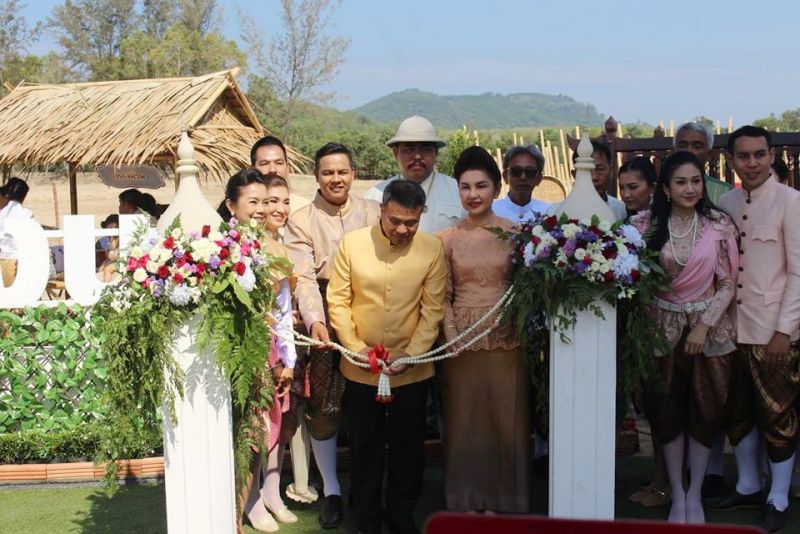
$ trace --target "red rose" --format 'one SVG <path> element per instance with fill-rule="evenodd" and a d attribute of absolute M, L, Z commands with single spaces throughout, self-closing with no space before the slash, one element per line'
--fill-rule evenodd
<path fill-rule="evenodd" d="M 183 257 L 186 263 L 187 262 L 192 262 L 193 260 L 191 253 L 187 252 L 186 252 Z"/>
<path fill-rule="evenodd" d="M 210 225 L 204 225 L 202 228 L 202 237 L 208 237 L 210 233 L 211 227 L 210 229 Z"/>
<path fill-rule="evenodd" d="M 603 250 L 602 254 L 604 258 L 609 259 L 613 259 L 617 257 L 617 253 L 615 249 L 611 248 L 607 248 Z"/>
<path fill-rule="evenodd" d="M 226 248 L 222 248 L 220 251 L 220 253 L 218 255 L 221 260 L 224 260 L 229 257 L 229 250 Z"/>
<path fill-rule="evenodd" d="M 138 263 L 136 259 L 132 257 L 129 257 L 127 263 L 127 270 L 130 272 L 135 271 L 138 267 Z"/>
<path fill-rule="evenodd" d="M 198 274 L 202 274 L 206 272 L 207 267 L 205 263 L 200 263 L 196 265 L 196 269 L 195 273 Z"/>
<path fill-rule="evenodd" d="M 584 264 L 588 266 L 592 264 L 593 263 L 593 259 L 591 256 L 587 255 L 586 257 L 585 255 L 582 261 Z"/>
<path fill-rule="evenodd" d="M 604 278 L 606 282 L 611 282 L 614 280 L 614 276 L 613 272 L 609 271 L 604 274 Z"/>
<path fill-rule="evenodd" d="M 172 249 L 174 246 L 174 238 L 171 236 L 164 240 L 162 246 L 167 249 Z"/>
<path fill-rule="evenodd" d="M 258 241 L 254 241 L 253 243 L 253 247 L 257 250 L 261 249 L 260 248 L 260 243 Z"/>
<path fill-rule="evenodd" d="M 532 243 L 536 246 L 541 243 L 541 239 L 540 238 L 536 236 L 532 236 L 532 240 L 531 238 Z"/>
<path fill-rule="evenodd" d="M 636 270 L 632 270 L 630 274 L 633 281 L 635 282 L 639 282 L 640 278 L 640 274 L 639 271 Z"/>
<path fill-rule="evenodd" d="M 176 272 L 175 274 L 174 272 L 172 279 L 176 284 L 181 284 L 184 280 L 184 278 L 182 274 L 178 272 Z"/>
<path fill-rule="evenodd" d="M 246 269 L 246 267 L 244 263 L 243 262 L 239 262 L 235 264 L 233 268 L 236 273 L 240 276 L 241 276 L 245 273 Z"/>
<path fill-rule="evenodd" d="M 169 275 L 169 270 L 167 266 L 163 265 L 162 266 L 158 268 L 157 273 L 158 276 L 164 279 L 166 279 Z"/>
<path fill-rule="evenodd" d="M 553 216 L 548 216 L 550 217 L 545 218 L 544 222 L 546 226 L 550 229 L 554 228 L 558 223 L 558 221 L 557 217 Z"/>

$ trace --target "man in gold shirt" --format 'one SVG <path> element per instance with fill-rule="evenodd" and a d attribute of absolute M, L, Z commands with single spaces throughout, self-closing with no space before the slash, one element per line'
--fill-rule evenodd
<path fill-rule="evenodd" d="M 442 244 L 436 237 L 417 231 L 425 203 L 425 192 L 413 181 L 400 180 L 389 183 L 383 193 L 380 224 L 344 235 L 334 262 L 327 294 L 330 321 L 342 345 L 352 351 L 366 355 L 378 344 L 384 345 L 389 355 L 389 363 L 404 356 L 422 354 L 430 349 L 437 337 L 443 314 L 447 271 Z M 391 376 L 394 400 L 386 405 L 376 402 L 378 376 L 343 359 L 339 365 L 346 382 L 343 406 L 347 417 L 351 458 L 351 485 L 357 511 L 359 531 L 380 533 L 380 513 L 385 447 L 388 442 L 388 482 L 386 492 L 387 519 L 392 533 L 418 533 L 413 521 L 413 509 L 419 497 L 424 464 L 425 407 L 433 365 L 429 363 L 414 366 L 392 365 L 383 371 Z"/>
<path fill-rule="evenodd" d="M 362 200 L 349 193 L 355 174 L 352 150 L 340 143 L 328 143 L 317 151 L 315 157 L 315 174 L 319 188 L 312 203 L 292 213 L 286 227 L 284 239 L 297 281 L 295 296 L 302 321 L 312 338 L 328 343 L 332 336 L 326 320 L 326 308 L 323 296 L 327 287 L 334 255 L 343 236 L 348 232 L 376 224 L 380 218 L 378 202 Z M 337 433 L 339 426 L 344 383 L 339 368 L 339 353 L 331 349 L 310 351 L 308 368 L 310 393 L 306 419 L 316 462 L 322 477 L 324 497 L 320 506 L 318 519 L 322 528 L 336 528 L 342 523 L 342 499 L 336 472 Z"/>

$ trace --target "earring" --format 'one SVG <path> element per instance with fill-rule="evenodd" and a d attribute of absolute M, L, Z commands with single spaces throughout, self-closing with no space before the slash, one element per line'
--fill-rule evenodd
<path fill-rule="evenodd" d="M 670 194 L 667 193 L 666 196 L 668 202 L 671 202 L 671 198 Z"/>

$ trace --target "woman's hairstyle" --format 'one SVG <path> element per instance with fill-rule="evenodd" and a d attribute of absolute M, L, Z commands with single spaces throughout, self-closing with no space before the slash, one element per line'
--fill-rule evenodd
<path fill-rule="evenodd" d="M 288 190 L 289 189 L 288 182 L 282 177 L 275 175 L 262 175 L 262 180 L 267 188 L 278 187 L 284 187 Z"/>
<path fill-rule="evenodd" d="M 225 197 L 219 206 L 217 211 L 224 221 L 228 221 L 233 217 L 226 204 L 226 199 L 235 204 L 239 198 L 242 188 L 255 183 L 261 184 L 265 184 L 265 178 L 261 173 L 254 169 L 246 169 L 238 172 L 229 178 L 225 191 Z"/>
<path fill-rule="evenodd" d="M 458 182 L 463 173 L 470 170 L 475 170 L 482 171 L 490 177 L 497 191 L 501 186 L 501 173 L 494 158 L 483 148 L 479 146 L 471 146 L 463 151 L 459 156 L 454 166 L 454 176 Z"/>
<path fill-rule="evenodd" d="M 620 168 L 617 175 L 618 176 L 626 172 L 638 172 L 643 179 L 644 179 L 648 186 L 655 185 L 658 181 L 658 175 L 654 166 L 650 159 L 645 156 L 637 156 L 625 162 Z"/>
<path fill-rule="evenodd" d="M 4 187 L 4 193 L 9 200 L 23 203 L 29 191 L 29 187 L 27 183 L 18 177 L 11 177 Z"/>
<path fill-rule="evenodd" d="M 683 151 L 672 154 L 663 162 L 659 176 L 658 184 L 654 193 L 651 215 L 651 224 L 655 228 L 648 241 L 648 246 L 651 250 L 660 251 L 669 238 L 668 222 L 671 212 L 671 201 L 664 190 L 669 186 L 674 174 L 679 167 L 686 164 L 690 164 L 695 167 L 701 176 L 702 194 L 700 199 L 695 206 L 697 213 L 708 218 L 716 218 L 712 213 L 713 205 L 709 198 L 705 185 L 703 165 L 697 157 L 690 152 Z"/>

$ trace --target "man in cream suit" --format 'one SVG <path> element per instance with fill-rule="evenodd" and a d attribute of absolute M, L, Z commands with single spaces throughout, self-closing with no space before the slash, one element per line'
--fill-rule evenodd
<path fill-rule="evenodd" d="M 764 503 L 757 463 L 759 431 L 766 441 L 772 482 L 766 500 L 761 527 L 770 532 L 778 530 L 788 520 L 788 498 L 798 433 L 798 419 L 794 406 L 800 387 L 798 368 L 799 351 L 795 344 L 799 337 L 800 317 L 800 192 L 780 184 L 770 171 L 774 155 L 770 134 L 763 128 L 743 126 L 729 136 L 728 149 L 734 168 L 742 183 L 742 188 L 727 192 L 720 198 L 720 207 L 732 216 L 740 233 L 741 266 L 738 275 L 735 307 L 737 318 L 737 335 L 745 378 L 742 382 L 745 387 L 730 391 L 736 405 L 746 407 L 733 415 L 735 421 L 729 432 L 736 456 L 739 478 L 734 493 L 719 502 L 715 508 L 734 508 Z"/>

